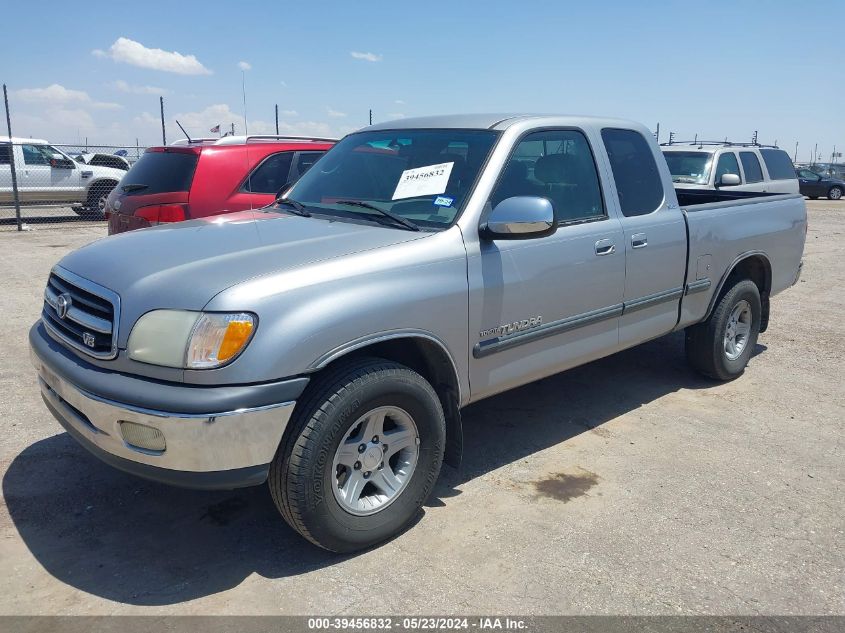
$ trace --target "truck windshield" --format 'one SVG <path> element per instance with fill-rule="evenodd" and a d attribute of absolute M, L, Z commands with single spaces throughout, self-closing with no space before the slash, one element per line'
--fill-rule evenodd
<path fill-rule="evenodd" d="M 668 151 L 664 153 L 673 181 L 678 183 L 707 184 L 712 161 L 712 154 L 708 152 L 688 151 Z"/>
<path fill-rule="evenodd" d="M 346 137 L 337 144 L 304 175 L 286 196 L 306 206 L 309 212 L 344 217 L 366 218 L 383 222 L 384 216 L 366 205 L 374 206 L 424 227 L 441 228 L 450 225 L 460 212 L 499 133 L 487 130 L 462 130 L 405 129 L 361 132 Z M 355 200 L 367 205 L 348 204 Z"/>

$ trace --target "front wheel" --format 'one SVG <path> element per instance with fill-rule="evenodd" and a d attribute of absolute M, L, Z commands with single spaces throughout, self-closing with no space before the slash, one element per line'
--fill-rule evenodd
<path fill-rule="evenodd" d="M 271 494 L 279 510 L 289 525 L 318 546 L 334 552 L 349 552 L 369 547 L 394 536 L 410 523 L 431 492 L 440 472 L 445 445 L 445 418 L 437 393 L 423 377 L 403 365 L 380 359 L 363 359 L 346 364 L 316 378 L 297 407 L 285 437 L 271 466 L 269 480 Z"/>
<path fill-rule="evenodd" d="M 843 193 L 843 189 L 838 186 L 834 186 L 829 190 L 828 195 L 829 200 L 838 200 L 842 198 Z"/>
<path fill-rule="evenodd" d="M 89 191 L 85 207 L 74 207 L 73 210 L 79 215 L 87 219 L 95 219 L 99 220 L 105 218 L 105 211 L 107 198 L 116 185 L 114 184 L 98 184 L 92 186 Z"/>
<path fill-rule="evenodd" d="M 693 367 L 701 373 L 711 378 L 724 381 L 734 379 L 743 373 L 756 345 L 761 323 L 761 301 L 758 287 L 751 280 L 741 280 L 726 291 L 717 304 L 711 315 L 707 320 L 686 329 L 686 351 L 688 360 Z"/>

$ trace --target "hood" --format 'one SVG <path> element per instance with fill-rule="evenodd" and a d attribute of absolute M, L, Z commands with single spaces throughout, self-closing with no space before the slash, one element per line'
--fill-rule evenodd
<path fill-rule="evenodd" d="M 120 181 L 127 172 L 127 171 L 115 168 L 96 165 L 91 165 L 87 163 L 78 163 L 78 167 L 82 170 L 86 171 L 90 171 L 95 178 L 112 178 Z"/>
<path fill-rule="evenodd" d="M 164 308 L 200 310 L 219 292 L 244 281 L 325 260 L 421 238 L 430 233 L 418 233 L 392 228 L 312 217 L 306 218 L 280 213 L 245 211 L 123 233 L 99 240 L 67 255 L 58 265 L 115 292 L 121 297 L 121 343 L 125 343 L 129 328 L 141 314 L 153 309 Z"/>

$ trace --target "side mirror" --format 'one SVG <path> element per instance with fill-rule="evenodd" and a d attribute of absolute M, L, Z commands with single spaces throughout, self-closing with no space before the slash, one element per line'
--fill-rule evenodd
<path fill-rule="evenodd" d="M 728 173 L 722 175 L 720 179 L 720 186 L 736 186 L 741 184 L 741 180 L 739 176 L 735 174 Z"/>
<path fill-rule="evenodd" d="M 56 168 L 73 169 L 73 161 L 58 153 L 52 153 L 49 163 L 51 167 Z"/>
<path fill-rule="evenodd" d="M 547 198 L 533 196 L 515 196 L 501 201 L 491 211 L 485 224 L 480 227 L 480 233 L 482 237 L 493 240 L 500 239 L 527 239 L 543 237 L 553 234 L 556 229 L 553 205 Z"/>
<path fill-rule="evenodd" d="M 286 183 L 276 192 L 275 199 L 278 200 L 284 196 L 290 189 L 295 182 L 290 181 Z"/>

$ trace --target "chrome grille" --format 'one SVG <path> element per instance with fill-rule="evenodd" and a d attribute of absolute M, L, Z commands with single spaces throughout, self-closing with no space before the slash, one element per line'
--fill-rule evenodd
<path fill-rule="evenodd" d="M 115 358 L 117 350 L 117 335 L 116 328 L 119 312 L 119 296 L 111 291 L 61 268 L 57 267 L 51 273 L 45 290 L 42 320 L 50 332 L 60 341 L 93 357 L 104 359 Z"/>

